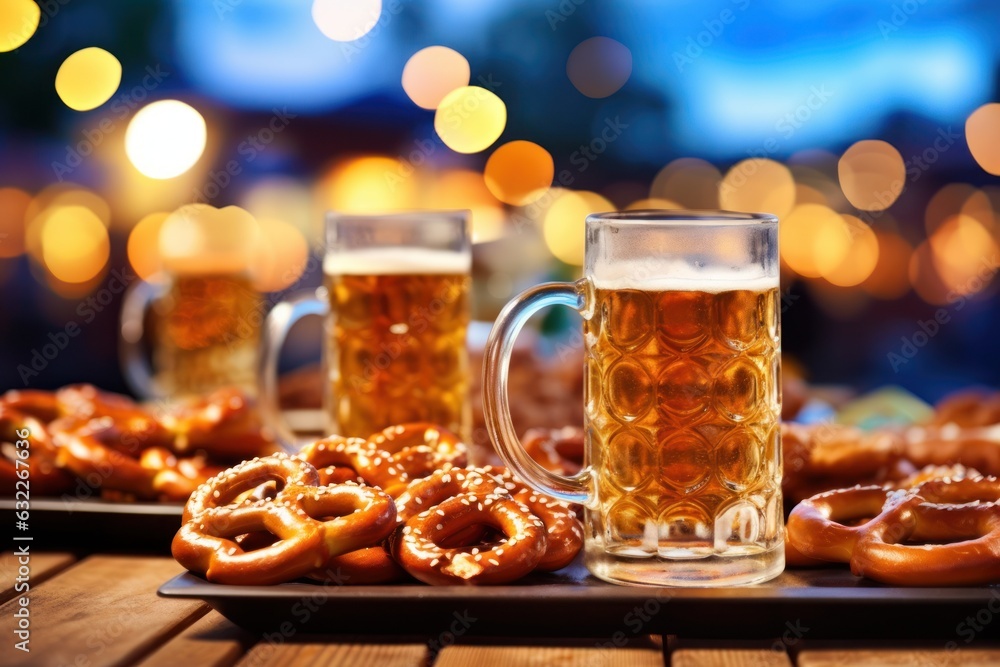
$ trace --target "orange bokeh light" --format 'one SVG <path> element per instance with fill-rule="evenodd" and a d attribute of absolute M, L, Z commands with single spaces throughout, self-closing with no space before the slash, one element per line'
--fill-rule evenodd
<path fill-rule="evenodd" d="M 968 118 L 965 129 L 967 142 L 971 153 L 976 161 L 984 170 L 993 175 L 1000 175 L 1000 103 L 991 103 L 982 106 L 975 110 Z"/>
<path fill-rule="evenodd" d="M 25 191 L 15 188 L 0 188 L 0 258 L 15 257 L 23 253 L 25 249 L 25 214 L 32 200 L 31 196 Z"/>
<path fill-rule="evenodd" d="M 650 187 L 649 197 L 676 202 L 684 208 L 695 209 L 717 209 L 719 205 L 719 185 L 722 180 L 722 175 L 718 169 L 706 161 L 695 158 L 680 158 L 669 163 L 658 172 Z"/>
<path fill-rule="evenodd" d="M 161 270 L 161 263 L 159 249 L 159 237 L 161 226 L 170 214 L 166 212 L 154 212 L 141 219 L 130 232 L 127 243 L 127 254 L 131 265 L 139 277 L 145 280 L 149 279 Z"/>
<path fill-rule="evenodd" d="M 505 144 L 496 149 L 486 163 L 484 174 L 485 183 L 491 193 L 499 200 L 515 206 L 522 206 L 538 199 L 550 188 L 554 175 L 554 160 L 546 149 L 530 141 L 517 140 Z"/>
<path fill-rule="evenodd" d="M 719 202 L 723 209 L 737 211 L 770 213 L 780 218 L 785 217 L 792 209 L 795 204 L 796 189 L 794 180 L 788 168 L 772 159 L 752 158 L 738 163 L 729 170 L 719 187 Z"/>
<path fill-rule="evenodd" d="M 903 159 L 897 150 L 885 141 L 875 140 L 863 140 L 855 143 L 845 151 L 838 164 L 838 173 L 841 187 L 849 202 L 858 209 L 867 210 L 884 210 L 893 204 L 902 192 L 905 182 L 905 167 Z"/>

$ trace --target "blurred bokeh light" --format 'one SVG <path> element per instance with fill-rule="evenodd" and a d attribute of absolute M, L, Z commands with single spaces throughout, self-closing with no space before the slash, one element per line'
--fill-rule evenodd
<path fill-rule="evenodd" d="M 707 161 L 696 158 L 679 158 L 664 166 L 653 179 L 649 192 L 650 198 L 664 199 L 675 202 L 686 208 L 697 209 L 714 209 L 719 207 L 719 188 L 722 178 L 720 171 Z"/>
<path fill-rule="evenodd" d="M 30 195 L 24 191 L 16 188 L 0 188 L 0 258 L 6 258 L 15 257 L 23 253 L 25 249 L 25 215 L 32 200 Z"/>
<path fill-rule="evenodd" d="M 411 100 L 420 107 L 431 110 L 436 109 L 447 94 L 458 88 L 468 86 L 470 79 L 470 67 L 467 59 L 455 50 L 442 46 L 431 46 L 420 50 L 410 57 L 403 69 L 402 78 L 402 87 Z"/>
<path fill-rule="evenodd" d="M 906 171 L 902 157 L 896 149 L 885 141 L 875 140 L 863 140 L 855 143 L 843 154 L 838 165 L 839 178 L 842 190 L 850 203 L 859 209 L 873 211 L 881 211 L 892 205 L 902 192 L 906 177 Z"/>
<path fill-rule="evenodd" d="M 181 175 L 193 166 L 201 156 L 206 146 L 207 132 L 205 121 L 199 112 L 189 105 L 176 100 L 162 100 L 143 107 L 132 118 L 125 133 L 125 150 L 131 162 L 143 175 L 157 179 L 169 179 Z"/>
<path fill-rule="evenodd" d="M 72 54 L 63 61 L 56 75 L 55 88 L 60 98 L 68 107 L 77 111 L 89 111 L 102 105 L 110 99 L 118 89 L 122 76 L 122 66 L 116 57 L 107 51 L 98 47 L 88 47 Z"/>
<path fill-rule="evenodd" d="M 544 195 L 552 183 L 554 175 L 554 162 L 549 152 L 537 144 L 529 141 L 517 140 L 502 145 L 493 152 L 487 161 L 484 174 L 486 185 L 496 198 L 511 205 L 522 206 L 535 200 Z"/>
<path fill-rule="evenodd" d="M 593 192 L 587 191 L 561 191 L 546 212 L 544 218 L 544 239 L 549 250 L 558 260 L 571 265 L 580 266 L 584 263 L 585 217 L 594 213 L 614 211 L 614 206 L 607 199 Z"/>
<path fill-rule="evenodd" d="M 985 171 L 993 175 L 1000 175 L 1000 103 L 990 103 L 977 108 L 969 117 L 965 127 L 966 137 L 970 151 L 977 162 Z"/>
<path fill-rule="evenodd" d="M 140 278 L 148 280 L 161 271 L 162 267 L 159 249 L 159 237 L 161 228 L 170 213 L 164 212 L 154 212 L 144 217 L 134 226 L 129 235 L 127 243 L 127 253 L 129 261 L 133 269 Z"/>
<path fill-rule="evenodd" d="M 719 186 L 719 201 L 723 209 L 736 211 L 773 213 L 781 219 L 790 212 L 795 204 L 796 189 L 793 177 L 787 167 L 770 159 L 752 158 L 738 163 L 731 168 Z"/>
<path fill-rule="evenodd" d="M 583 41 L 573 49 L 568 58 L 566 68 L 567 75 L 576 89 L 585 96 L 592 98 L 605 98 L 617 92 L 628 80 L 632 71 L 632 54 L 624 44 L 610 38 L 598 36 Z"/>
<path fill-rule="evenodd" d="M 0 52 L 7 52 L 15 50 L 27 42 L 37 30 L 41 15 L 41 11 L 38 4 L 32 0 L 4 0 L 0 5 Z"/>
<path fill-rule="evenodd" d="M 382 0 L 313 0 L 312 15 L 317 26 L 323 34 L 335 41 L 348 42 L 360 39 L 370 32 L 378 22 L 382 11 Z"/>
<path fill-rule="evenodd" d="M 69 283 L 82 283 L 94 278 L 104 267 L 109 258 L 110 246 L 107 228 L 94 212 L 85 207 L 76 205 L 54 207 L 44 215 L 41 232 L 41 244 L 42 254 L 47 270 L 59 280 Z"/>
<path fill-rule="evenodd" d="M 434 125 L 438 135 L 449 148 L 460 153 L 476 153 L 484 150 L 494 143 L 502 133 L 506 125 L 507 115 L 505 104 L 495 93 L 478 86 L 465 86 L 448 93 L 440 103 L 435 114 Z"/>

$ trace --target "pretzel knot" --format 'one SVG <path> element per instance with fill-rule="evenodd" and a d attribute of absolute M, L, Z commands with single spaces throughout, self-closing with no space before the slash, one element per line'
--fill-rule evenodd
<path fill-rule="evenodd" d="M 395 505 L 389 497 L 375 489 L 349 484 L 319 487 L 314 485 L 318 477 L 314 468 L 300 459 L 279 454 L 246 462 L 214 478 L 197 490 L 185 509 L 185 522 L 173 540 L 172 551 L 175 559 L 190 570 L 203 574 L 211 581 L 230 584 L 275 584 L 304 576 L 320 568 L 332 558 L 377 544 L 393 530 L 396 516 Z M 246 550 L 236 537 L 263 532 L 276 536 L 277 540 L 256 550 Z M 253 499 L 245 496 L 255 488 L 266 482 L 274 482 L 278 490 L 273 498 Z"/>
<path fill-rule="evenodd" d="M 467 461 L 467 449 L 457 436 L 439 427 L 423 423 L 411 423 L 388 428 L 366 439 L 335 436 L 314 442 L 301 449 L 300 456 L 319 470 L 322 484 L 339 483 L 350 480 L 381 488 L 392 497 L 398 496 L 412 480 L 425 477 L 437 471 L 465 465 Z"/>
<path fill-rule="evenodd" d="M 848 563 L 855 574 L 893 585 L 966 585 L 996 583 L 1000 578 L 1000 481 L 992 477 L 969 477 L 962 479 L 937 479 L 925 482 L 909 490 L 893 490 L 887 487 L 869 486 L 828 492 L 803 501 L 790 513 L 787 530 L 790 546 L 805 557 Z"/>
<path fill-rule="evenodd" d="M 413 483 L 396 500 L 398 518 L 403 527 L 389 540 L 393 555 L 406 571 L 419 580 L 433 584 L 497 584 L 512 581 L 536 569 L 554 570 L 564 566 L 575 557 L 582 545 L 582 527 L 570 510 L 556 501 L 530 490 L 501 468 L 443 470 Z"/>

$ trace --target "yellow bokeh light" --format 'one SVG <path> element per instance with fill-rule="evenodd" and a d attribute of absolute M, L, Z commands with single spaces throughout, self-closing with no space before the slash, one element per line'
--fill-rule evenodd
<path fill-rule="evenodd" d="M 787 266 L 800 275 L 813 278 L 821 277 L 822 273 L 817 265 L 817 250 L 824 252 L 822 248 L 817 248 L 816 239 L 820 236 L 835 238 L 838 233 L 844 234 L 844 222 L 839 214 L 825 206 L 817 204 L 804 204 L 795 208 L 779 221 L 779 244 L 781 257 Z M 830 257 L 823 256 L 823 264 L 836 266 L 843 257 L 835 251 Z"/>
<path fill-rule="evenodd" d="M 195 274 L 212 273 L 241 273 L 253 269 L 260 240 L 260 228 L 255 218 L 248 211 L 236 206 L 218 208 L 205 204 L 187 204 L 170 214 L 160 227 L 158 238 L 158 251 L 164 270 L 173 273 Z"/>
<path fill-rule="evenodd" d="M 626 46 L 610 38 L 598 36 L 587 39 L 575 47 L 568 57 L 566 71 L 571 82 L 583 95 L 593 98 L 605 98 L 618 91 L 628 80 L 632 71 L 632 54 Z"/>
<path fill-rule="evenodd" d="M 824 193 L 813 187 L 800 183 L 796 183 L 795 188 L 795 200 L 797 204 L 805 204 L 809 203 L 830 206 L 830 202 Z"/>
<path fill-rule="evenodd" d="M 153 179 L 167 179 L 179 176 L 193 167 L 205 150 L 207 137 L 206 123 L 201 114 L 191 106 L 176 100 L 162 100 L 150 104 L 139 110 L 130 121 L 125 134 L 125 151 L 133 165 L 143 174 Z"/>
<path fill-rule="evenodd" d="M 416 208 L 418 199 L 419 179 L 413 167 L 392 158 L 377 155 L 350 159 L 336 165 L 317 184 L 319 205 L 324 210 L 358 214 L 381 213 Z"/>
<path fill-rule="evenodd" d="M 308 245 L 305 238 L 295 226 L 279 220 L 258 219 L 260 238 L 256 259 L 254 263 L 254 288 L 262 292 L 271 292 L 285 289 L 293 285 L 302 275 L 308 260 Z"/>
<path fill-rule="evenodd" d="M 109 259 L 110 245 L 107 229 L 99 218 L 90 210 L 81 206 L 63 206 L 52 209 L 46 216 L 41 234 L 42 257 L 49 272 L 60 281 L 71 283 L 82 283 L 94 278 L 103 268 Z"/>
<path fill-rule="evenodd" d="M 1000 103 L 990 103 L 980 107 L 973 112 L 967 120 L 965 128 L 967 142 L 971 153 L 976 161 L 984 170 L 993 175 L 1000 175 Z"/>
<path fill-rule="evenodd" d="M 515 206 L 523 206 L 541 197 L 550 188 L 554 175 L 554 160 L 546 149 L 530 141 L 519 140 L 506 143 L 495 150 L 486 163 L 484 174 L 485 183 L 491 193 L 499 200 Z"/>
<path fill-rule="evenodd" d="M 751 158 L 738 163 L 729 170 L 719 186 L 719 199 L 721 207 L 726 210 L 769 213 L 782 218 L 790 212 L 795 204 L 796 189 L 794 180 L 788 168 L 781 164 L 772 160 L 761 158 Z"/>
<path fill-rule="evenodd" d="M 614 208 L 610 201 L 595 193 L 587 191 L 563 191 L 545 212 L 543 232 L 545 243 L 551 253 L 559 260 L 570 265 L 582 266 L 584 261 L 585 231 L 585 219 L 589 214 L 612 211 Z"/>
<path fill-rule="evenodd" d="M 982 224 L 989 228 L 993 227 L 993 219 L 992 206 L 988 196 L 983 192 L 968 184 L 960 183 L 950 183 L 939 189 L 931 198 L 927 205 L 924 216 L 925 228 L 928 236 L 932 235 L 951 217 L 956 214 L 961 213 L 974 217 Z"/>
<path fill-rule="evenodd" d="M 25 191 L 15 188 L 0 188 L 0 258 L 16 257 L 25 251 L 25 214 L 32 200 L 31 196 Z"/>
<path fill-rule="evenodd" d="M 681 209 L 682 207 L 674 201 L 660 198 L 644 198 L 631 203 L 623 210 L 652 210 L 675 209 Z"/>
<path fill-rule="evenodd" d="M 899 298 L 906 294 L 910 288 L 910 282 L 908 274 L 912 248 L 902 237 L 890 232 L 877 232 L 878 252 L 877 262 L 871 274 L 862 284 L 862 288 L 869 294 L 877 298 L 885 300 L 891 300 Z"/>
<path fill-rule="evenodd" d="M 316 210 L 311 193 L 308 186 L 293 178 L 274 177 L 259 180 L 243 196 L 240 203 L 241 207 L 247 210 L 259 220 L 266 219 L 282 220 L 294 225 L 308 239 L 317 238 L 322 222 L 322 213 Z"/>
<path fill-rule="evenodd" d="M 469 63 L 463 55 L 452 49 L 442 46 L 431 46 L 420 50 L 410 57 L 403 69 L 402 78 L 402 87 L 412 101 L 422 108 L 431 110 L 436 109 L 447 94 L 458 88 L 468 86 L 471 74 Z"/>
<path fill-rule="evenodd" d="M 0 5 L 0 52 L 7 52 L 15 50 L 28 41 L 38 28 L 41 14 L 39 5 L 32 0 L 4 0 Z"/>
<path fill-rule="evenodd" d="M 677 202 L 682 208 L 695 209 L 719 209 L 719 185 L 723 178 L 718 169 L 706 161 L 696 158 L 680 158 L 671 162 L 661 169 L 654 178 L 650 188 L 649 197 Z"/>
<path fill-rule="evenodd" d="M 945 305 L 949 301 L 950 288 L 938 273 L 934 260 L 934 254 L 929 242 L 924 241 L 914 249 L 909 261 L 909 278 L 914 290 L 925 302 L 935 305 Z"/>
<path fill-rule="evenodd" d="M 314 0 L 312 7 L 312 16 L 316 25 L 325 36 L 335 41 L 346 42 L 357 40 L 370 32 L 378 22 L 382 11 L 382 0 Z"/>
<path fill-rule="evenodd" d="M 841 287 L 850 287 L 861 284 L 871 276 L 878 262 L 879 254 L 879 241 L 871 227 L 855 216 L 842 215 L 843 233 L 838 235 L 836 239 L 831 241 L 831 247 L 846 241 L 846 248 L 840 261 L 834 264 L 829 261 L 829 257 L 837 252 L 818 250 L 817 267 L 825 279 L 832 284 Z M 816 243 L 822 243 L 818 235 Z"/>
<path fill-rule="evenodd" d="M 841 188 L 848 201 L 859 210 L 884 210 L 893 204 L 902 192 L 905 182 L 905 167 L 903 159 L 897 150 L 885 141 L 877 140 L 863 140 L 855 143 L 845 151 L 838 164 L 838 172 Z"/>
<path fill-rule="evenodd" d="M 969 216 L 959 214 L 948 218 L 928 240 L 937 273 L 945 284 L 956 293 L 965 295 L 977 292 L 983 287 L 982 280 L 975 278 L 981 274 L 992 274 L 995 270 L 994 261 L 999 248 L 991 233 L 975 219 Z"/>
<path fill-rule="evenodd" d="M 505 128 L 507 115 L 505 103 L 491 91 L 477 86 L 466 86 L 454 90 L 444 97 L 436 111 L 434 122 L 435 130 L 446 145 L 453 150 L 460 153 L 475 153 L 486 149 L 498 139 Z"/>
<path fill-rule="evenodd" d="M 122 75 L 122 66 L 116 57 L 107 51 L 98 47 L 89 47 L 75 52 L 65 59 L 58 70 L 55 80 L 55 88 L 61 100 L 70 108 L 79 111 L 87 111 L 97 108 L 109 100 L 117 90 L 120 84 Z"/>
<path fill-rule="evenodd" d="M 487 188 L 482 175 L 477 172 L 466 170 L 452 170 L 431 179 L 424 191 L 424 195 L 420 205 L 424 208 L 438 210 L 457 210 L 468 209 L 471 214 L 470 224 L 472 241 L 476 244 L 494 240 L 503 236 L 506 216 L 499 202 Z"/>
<path fill-rule="evenodd" d="M 154 212 L 141 219 L 130 232 L 127 243 L 127 254 L 131 265 L 140 278 L 148 280 L 162 269 L 159 249 L 159 236 L 162 225 L 170 214 L 166 212 Z"/>
<path fill-rule="evenodd" d="M 106 201 L 99 195 L 77 184 L 66 182 L 51 184 L 36 194 L 24 212 L 25 233 L 24 242 L 26 251 L 38 262 L 43 263 L 42 244 L 42 232 L 48 214 L 59 208 L 76 206 L 86 208 L 92 213 L 108 228 L 110 221 L 110 208 Z"/>

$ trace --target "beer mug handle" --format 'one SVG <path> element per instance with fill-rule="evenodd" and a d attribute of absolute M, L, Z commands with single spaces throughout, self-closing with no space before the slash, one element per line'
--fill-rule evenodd
<path fill-rule="evenodd" d="M 265 423 L 273 430 L 279 441 L 286 449 L 297 452 L 299 442 L 294 432 L 286 422 L 280 408 L 278 385 L 278 366 L 280 355 L 288 333 L 294 324 L 303 317 L 310 315 L 325 317 L 328 311 L 328 305 L 318 292 L 307 292 L 295 296 L 278 304 L 270 311 L 264 324 L 258 378 L 259 408 Z"/>
<path fill-rule="evenodd" d="M 586 281 L 581 280 L 575 283 L 547 283 L 536 286 L 521 293 L 505 306 L 495 322 L 487 342 L 485 352 L 483 386 L 483 406 L 487 430 L 501 458 L 517 475 L 541 492 L 568 502 L 586 505 L 593 496 L 590 469 L 586 466 L 574 476 L 564 476 L 548 471 L 531 458 L 524 449 L 514 428 L 510 414 L 508 396 L 508 377 L 509 363 L 516 337 L 527 320 L 537 311 L 550 305 L 564 305 L 583 313 L 587 303 Z"/>
<path fill-rule="evenodd" d="M 144 353 L 142 342 L 145 336 L 144 326 L 147 312 L 153 302 L 166 294 L 167 288 L 166 283 L 154 281 L 139 281 L 125 292 L 119 322 L 119 362 L 127 383 L 134 393 L 144 399 L 164 398 L 162 389 L 157 384 L 151 366 Z"/>

